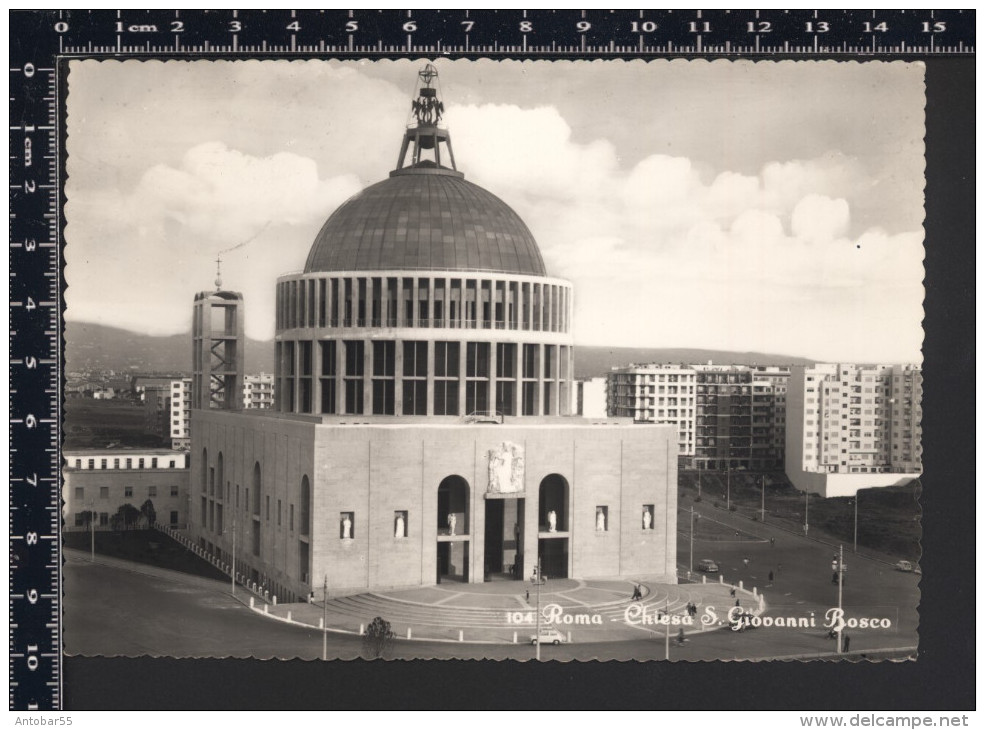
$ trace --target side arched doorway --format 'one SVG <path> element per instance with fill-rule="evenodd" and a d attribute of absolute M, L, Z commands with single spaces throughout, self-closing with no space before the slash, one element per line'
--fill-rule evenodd
<path fill-rule="evenodd" d="M 469 582 L 470 527 L 470 486 L 462 476 L 450 475 L 442 480 L 438 487 L 437 496 L 437 582 L 448 581 Z"/>
<path fill-rule="evenodd" d="M 570 488 L 567 480 L 557 473 L 547 475 L 541 482 L 539 488 L 538 513 L 538 551 L 543 575 L 554 578 L 568 578 L 570 523 Z"/>

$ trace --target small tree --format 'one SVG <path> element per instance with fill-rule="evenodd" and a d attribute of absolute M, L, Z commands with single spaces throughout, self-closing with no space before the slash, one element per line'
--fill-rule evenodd
<path fill-rule="evenodd" d="M 367 628 L 364 638 L 364 645 L 368 654 L 372 658 L 381 658 L 390 646 L 395 636 L 392 630 L 389 622 L 380 617 L 375 617 Z"/>
<path fill-rule="evenodd" d="M 141 505 L 140 512 L 146 519 L 148 528 L 150 528 L 156 523 L 156 512 L 152 500 L 148 499 Z"/>
<path fill-rule="evenodd" d="M 140 519 L 142 512 L 129 503 L 126 503 L 118 508 L 117 512 L 114 516 L 112 522 L 115 531 L 132 529 Z"/>

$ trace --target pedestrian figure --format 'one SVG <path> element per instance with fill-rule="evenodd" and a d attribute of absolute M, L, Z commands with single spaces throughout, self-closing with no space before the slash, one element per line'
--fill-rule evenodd
<path fill-rule="evenodd" d="M 678 631 L 677 641 L 678 645 L 682 645 L 686 640 L 684 630 L 682 626 Z"/>
<path fill-rule="evenodd" d="M 775 546 L 775 537 L 770 537 L 770 543 L 771 547 Z"/>
<path fill-rule="evenodd" d="M 843 632 L 843 652 L 848 652 L 850 644 L 850 638 L 847 634 Z"/>
<path fill-rule="evenodd" d="M 741 606 L 740 605 L 740 599 L 736 598 L 735 605 L 737 607 Z"/>
<path fill-rule="evenodd" d="M 772 586 L 774 581 L 774 573 L 771 569 L 768 574 L 768 586 Z"/>
<path fill-rule="evenodd" d="M 743 561 L 745 567 L 748 567 L 750 561 L 748 558 L 744 558 Z"/>
<path fill-rule="evenodd" d="M 735 589 L 733 586 L 730 590 L 730 595 L 731 597 L 735 597 L 736 593 Z"/>
<path fill-rule="evenodd" d="M 525 600 L 529 602 L 529 590 L 526 590 L 525 593 Z"/>

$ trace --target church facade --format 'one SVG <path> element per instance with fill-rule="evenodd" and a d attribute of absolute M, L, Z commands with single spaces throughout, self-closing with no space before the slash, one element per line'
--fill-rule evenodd
<path fill-rule="evenodd" d="M 278 278 L 276 324 L 277 403 L 273 412 L 247 412 L 235 402 L 244 309 L 235 293 L 204 293 L 195 301 L 220 313 L 195 317 L 215 327 L 196 327 L 195 404 L 191 419 L 191 532 L 200 545 L 243 573 L 287 601 L 328 586 L 330 595 L 458 581 L 521 580 L 532 576 L 539 562 L 542 575 L 558 577 L 642 576 L 676 582 L 676 435 L 672 427 L 635 425 L 628 419 L 583 419 L 569 416 L 573 392 L 572 284 L 548 275 L 534 237 L 517 214 L 496 196 L 469 182 L 455 167 L 450 135 L 440 123 L 442 111 L 430 65 L 421 72 L 413 125 L 405 131 L 398 166 L 388 177 L 345 202 L 326 222 L 311 249 L 303 272 Z"/>

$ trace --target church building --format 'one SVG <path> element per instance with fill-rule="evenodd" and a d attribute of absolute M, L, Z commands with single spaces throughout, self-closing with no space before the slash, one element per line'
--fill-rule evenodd
<path fill-rule="evenodd" d="M 633 424 L 631 419 L 580 418 L 570 415 L 574 393 L 573 284 L 549 275 L 532 232 L 506 202 L 467 180 L 456 164 L 431 65 L 420 71 L 413 125 L 404 130 L 396 169 L 337 208 L 317 234 L 302 272 L 279 277 L 276 284 L 276 403 L 271 410 L 246 409 L 242 402 L 244 301 L 238 293 L 221 290 L 199 293 L 195 302 L 191 427 L 191 536 L 205 549 L 243 574 L 286 601 L 328 588 L 329 596 L 440 583 L 530 579 L 539 563 L 546 577 L 642 577 L 676 583 L 676 512 L 677 434 L 671 426 Z"/>

